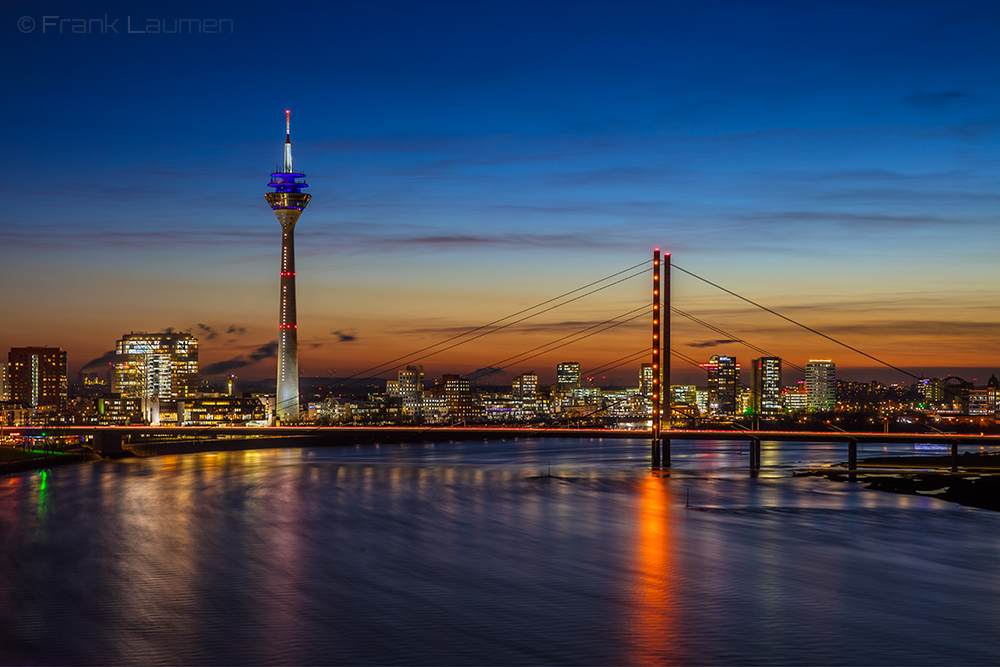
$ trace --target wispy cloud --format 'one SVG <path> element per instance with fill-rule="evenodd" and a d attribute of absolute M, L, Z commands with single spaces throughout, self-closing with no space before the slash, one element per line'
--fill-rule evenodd
<path fill-rule="evenodd" d="M 711 348 L 726 344 L 734 343 L 738 343 L 739 341 L 732 339 L 718 339 L 714 340 L 709 340 L 697 342 L 686 343 L 687 347 L 700 348 Z"/>
<path fill-rule="evenodd" d="M 198 333 L 198 337 L 206 339 L 211 340 L 217 337 L 219 333 L 211 327 L 202 323 L 198 323 L 196 326 Z"/>
<path fill-rule="evenodd" d="M 118 356 L 115 350 L 111 350 L 98 357 L 88 362 L 81 368 L 81 372 L 91 370 L 95 370 L 101 368 L 105 368 L 112 363 L 113 363 Z"/>
<path fill-rule="evenodd" d="M 251 352 L 246 354 L 241 354 L 227 360 L 208 365 L 202 369 L 202 374 L 208 376 L 224 374 L 240 368 L 252 365 L 262 360 L 275 357 L 278 345 L 277 341 L 272 341 L 268 343 L 260 346 Z"/>
<path fill-rule="evenodd" d="M 968 99 L 973 96 L 964 92 L 954 91 L 935 93 L 921 91 L 917 91 L 912 93 L 905 98 L 905 102 L 910 105 L 923 108 L 936 109 L 942 108 L 950 104 Z"/>

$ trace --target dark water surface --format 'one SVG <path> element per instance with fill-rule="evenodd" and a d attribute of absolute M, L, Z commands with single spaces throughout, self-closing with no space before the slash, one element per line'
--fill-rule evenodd
<path fill-rule="evenodd" d="M 668 475 L 649 472 L 644 440 L 512 440 L 507 442 L 228 452 L 82 464 L 0 478 L 0 663 L 50 664 L 1000 664 L 1000 514 L 953 505 L 930 497 L 884 494 L 817 478 L 792 478 L 792 467 L 845 460 L 844 446 L 765 443 L 762 476 L 750 478 L 745 454 L 736 443 L 674 443 L 674 467 Z M 913 453 L 913 447 L 868 447 L 864 454 Z"/>

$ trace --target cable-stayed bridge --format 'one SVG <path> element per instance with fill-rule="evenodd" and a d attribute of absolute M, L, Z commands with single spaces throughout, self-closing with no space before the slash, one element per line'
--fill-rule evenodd
<path fill-rule="evenodd" d="M 288 425 L 261 428 L 204 426 L 53 426 L 15 429 L 24 435 L 35 437 L 64 436 L 90 436 L 97 451 L 114 452 L 124 447 L 138 451 L 166 450 L 170 440 L 179 452 L 228 447 L 234 438 L 242 443 L 239 448 L 301 444 L 350 444 L 370 442 L 428 442 L 459 439 L 484 440 L 517 437 L 590 437 L 648 439 L 652 466 L 669 467 L 671 441 L 707 439 L 748 442 L 750 469 L 761 468 L 761 441 L 844 442 L 852 468 L 856 466 L 857 443 L 876 442 L 936 443 L 950 445 L 956 458 L 959 446 L 1000 446 L 1000 436 L 922 433 L 846 432 L 831 427 L 830 432 L 782 431 L 748 428 L 732 423 L 733 430 L 673 428 L 676 414 L 669 391 L 671 358 L 699 367 L 698 361 L 671 347 L 671 315 L 677 315 L 767 357 L 779 357 L 738 335 L 675 307 L 670 299 L 671 270 L 682 273 L 810 333 L 823 338 L 911 378 L 920 379 L 916 375 L 672 263 L 669 253 L 662 257 L 657 248 L 651 261 L 644 261 L 505 316 L 467 330 L 356 373 L 343 380 L 359 382 L 388 371 L 402 368 L 518 325 L 625 282 L 644 277 L 651 280 L 650 299 L 646 303 L 524 351 L 493 362 L 488 368 L 501 368 L 519 364 L 646 317 L 653 322 L 650 344 L 585 372 L 584 377 L 648 358 L 654 373 L 647 419 L 651 427 L 645 430 L 574 428 L 553 423 L 544 427 L 414 426 L 345 426 L 323 427 Z M 801 367 L 785 362 L 789 367 L 802 371 Z M 296 443 L 275 438 L 295 438 Z M 607 407 L 594 409 L 593 415 Z"/>

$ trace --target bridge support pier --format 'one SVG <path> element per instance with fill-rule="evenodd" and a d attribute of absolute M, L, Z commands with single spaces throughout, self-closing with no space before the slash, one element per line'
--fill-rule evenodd
<path fill-rule="evenodd" d="M 750 462 L 749 460 L 751 470 L 759 470 L 761 466 L 761 443 L 760 439 L 755 438 L 750 440 L 749 454 Z"/>
<path fill-rule="evenodd" d="M 956 442 L 951 444 L 951 459 L 952 461 L 951 472 L 957 472 L 959 459 L 958 454 L 958 443 Z"/>
<path fill-rule="evenodd" d="M 651 464 L 653 469 L 659 468 L 661 464 L 661 441 L 655 437 L 651 441 Z"/>
<path fill-rule="evenodd" d="M 857 457 L 858 441 L 851 439 L 848 444 L 848 450 L 849 458 L 848 464 L 849 474 L 849 482 L 857 482 Z"/>
<path fill-rule="evenodd" d="M 671 439 L 668 437 L 662 439 L 661 458 L 662 467 L 671 467 Z"/>

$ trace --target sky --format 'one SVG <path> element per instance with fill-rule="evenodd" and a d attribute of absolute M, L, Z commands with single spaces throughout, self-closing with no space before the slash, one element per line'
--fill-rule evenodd
<path fill-rule="evenodd" d="M 107 368 L 100 359 L 129 331 L 190 331 L 199 338 L 202 368 L 232 368 L 244 380 L 275 377 L 280 228 L 263 197 L 271 170 L 282 159 L 285 109 L 291 109 L 294 166 L 306 174 L 312 200 L 296 227 L 299 357 L 304 376 L 343 376 L 380 366 L 393 378 L 396 363 L 422 362 L 428 377 L 498 366 L 509 376 L 532 369 L 551 382 L 557 362 L 580 361 L 585 373 L 649 347 L 647 316 L 522 362 L 506 360 L 649 304 L 648 273 L 429 358 L 413 352 L 650 260 L 654 246 L 670 252 L 674 264 L 917 376 L 957 375 L 982 382 L 1000 367 L 1000 268 L 1000 4 L 993 2 L 377 2 L 74 2 L 11 0 L 0 7 L 5 93 L 0 99 L 0 189 L 0 348 L 44 344 L 68 350 L 71 378 L 81 368 Z M 672 306 L 716 326 L 724 335 L 674 314 L 671 347 L 698 362 L 718 353 L 736 356 L 747 373 L 756 352 L 736 337 L 800 367 L 810 358 L 835 360 L 840 378 L 908 382 L 911 378 L 673 270 Z M 673 381 L 704 383 L 704 372 L 675 358 Z M 183 18 L 221 33 L 155 33 Z M 597 376 L 635 383 L 640 359 Z"/>

